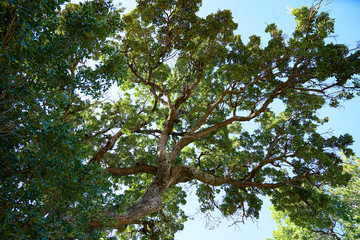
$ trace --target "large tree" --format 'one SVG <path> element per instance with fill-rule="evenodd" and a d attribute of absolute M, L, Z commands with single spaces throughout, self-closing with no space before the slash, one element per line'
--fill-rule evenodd
<path fill-rule="evenodd" d="M 325 40 L 334 32 L 334 20 L 319 10 L 322 0 L 312 6 L 292 10 L 298 26 L 288 38 L 275 24 L 268 25 L 265 31 L 271 36 L 267 43 L 261 43 L 260 37 L 252 35 L 246 44 L 233 31 L 238 27 L 227 9 L 202 18 L 196 14 L 201 4 L 201 0 L 138 0 L 138 7 L 120 18 L 121 11 L 105 0 L 59 6 L 63 1 L 42 0 L 29 2 L 9 1 L 1 3 L 1 102 L 1 180 L 1 234 L 10 238 L 87 238 L 98 237 L 115 228 L 123 239 L 140 236 L 155 239 L 172 239 L 175 232 L 182 229 L 186 217 L 179 206 L 185 203 L 186 193 L 183 188 L 191 184 L 199 198 L 201 211 L 210 212 L 217 208 L 225 216 L 232 216 L 241 221 L 249 217 L 257 218 L 262 205 L 261 196 L 270 196 L 275 209 L 285 210 L 296 221 L 305 221 L 304 216 L 311 214 L 314 224 L 330 225 L 332 221 L 321 221 L 331 213 L 322 210 L 332 203 L 332 198 L 320 185 L 343 186 L 350 180 L 350 174 L 344 172 L 340 151 L 349 156 L 353 154 L 349 146 L 353 141 L 349 134 L 337 137 L 318 134 L 317 127 L 327 122 L 317 116 L 317 110 L 326 106 L 338 107 L 341 100 L 350 99 L 359 93 L 360 51 L 348 49 L 345 45 L 329 43 Z M 106 100 L 100 96 L 114 83 L 118 85 L 119 95 L 116 99 Z M 243 123 L 254 121 L 259 128 L 251 132 L 243 127 Z"/>

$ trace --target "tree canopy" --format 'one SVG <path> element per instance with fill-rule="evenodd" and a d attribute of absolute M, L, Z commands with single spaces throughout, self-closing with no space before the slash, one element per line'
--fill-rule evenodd
<path fill-rule="evenodd" d="M 280 239 L 284 240 L 291 239 L 321 239 L 325 240 L 330 239 L 346 239 L 351 240 L 360 238 L 360 159 L 346 159 L 345 164 L 344 171 L 350 173 L 352 177 L 349 183 L 346 187 L 330 187 L 324 184 L 319 190 L 326 192 L 332 197 L 332 203 L 319 210 L 326 212 L 326 218 L 322 219 L 328 222 L 325 226 L 322 224 L 318 225 L 311 222 L 304 221 L 299 224 L 296 219 L 293 222 L 291 216 L 287 214 L 287 211 L 277 211 L 273 208 L 274 217 L 278 224 L 278 230 L 274 231 L 274 239 Z"/>
<path fill-rule="evenodd" d="M 291 10 L 297 24 L 292 35 L 286 35 L 274 24 L 269 24 L 265 30 L 271 39 L 263 44 L 259 36 L 251 36 L 247 43 L 234 33 L 237 27 L 229 10 L 220 10 L 203 18 L 197 15 L 202 0 L 137 0 L 137 7 L 127 14 L 107 0 L 95 0 L 74 4 L 58 0 L 18 1 L 9 0 L 1 3 L 0 94 L 1 181 L 0 226 L 3 237 L 14 239 L 92 239 L 107 236 L 108 232 L 116 228 L 119 239 L 173 239 L 175 233 L 182 229 L 187 217 L 181 209 L 186 197 L 184 186 L 195 188 L 202 212 L 211 212 L 217 209 L 225 216 L 232 216 L 238 221 L 258 217 L 262 204 L 261 196 L 269 196 L 276 210 L 284 213 L 297 225 L 307 223 L 308 228 L 330 229 L 334 219 L 333 205 L 334 199 L 329 189 L 340 189 L 348 184 L 354 172 L 348 171 L 342 156 L 351 157 L 354 153 L 349 147 L 354 141 L 349 134 L 336 137 L 318 133 L 317 128 L 328 121 L 317 116 L 317 111 L 325 106 L 338 107 L 341 102 L 359 95 L 360 51 L 326 41 L 334 32 L 334 19 L 320 9 L 322 0 L 312 6 Z M 119 96 L 114 100 L 105 99 L 103 95 L 113 84 L 119 88 Z M 258 128 L 250 132 L 243 124 L 253 121 Z"/>

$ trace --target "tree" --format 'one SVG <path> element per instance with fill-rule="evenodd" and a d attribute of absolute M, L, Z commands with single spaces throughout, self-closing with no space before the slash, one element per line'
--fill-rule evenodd
<path fill-rule="evenodd" d="M 121 11 L 105 0 L 99 0 L 78 4 L 67 4 L 62 10 L 59 1 L 43 0 L 29 3 L 1 2 L 2 26 L 1 73 L 4 80 L 1 86 L 1 152 L 3 168 L 2 179 L 1 228 L 4 235 L 12 238 L 25 239 L 34 235 L 38 238 L 94 238 L 106 235 L 106 230 L 117 229 L 122 240 L 137 237 L 156 239 L 172 239 L 175 232 L 182 229 L 186 217 L 179 206 L 185 202 L 184 182 L 196 187 L 203 213 L 219 209 L 224 216 L 233 216 L 242 221 L 249 217 L 258 218 L 262 203 L 260 195 L 270 196 L 275 207 L 289 211 L 293 220 L 304 221 L 301 214 L 321 214 L 321 209 L 333 200 L 320 186 L 326 184 L 333 187 L 345 185 L 352 176 L 344 171 L 340 151 L 349 156 L 353 154 L 349 147 L 353 141 L 350 135 L 330 137 L 317 133 L 317 127 L 327 121 L 317 116 L 316 111 L 325 106 L 337 107 L 342 100 L 350 99 L 359 93 L 360 50 L 348 50 L 345 45 L 325 42 L 334 31 L 332 17 L 319 11 L 322 1 L 313 6 L 292 10 L 298 24 L 291 37 L 287 37 L 273 24 L 268 25 L 266 32 L 270 34 L 270 41 L 263 47 L 259 36 L 252 36 L 247 44 L 234 31 L 238 25 L 233 22 L 230 10 L 219 11 L 204 18 L 196 16 L 202 1 L 175 0 L 171 1 L 139 0 L 136 9 L 120 18 Z M 101 98 L 102 93 L 116 82 L 120 89 L 120 96 L 115 101 L 107 101 Z M 255 121 L 259 127 L 251 133 L 242 127 L 242 123 Z M 277 113 L 272 107 L 281 105 L 285 110 Z M 331 221 L 323 221 L 323 226 L 330 226 Z"/>
<path fill-rule="evenodd" d="M 74 236 L 81 238 L 89 236 L 88 223 L 93 217 L 104 210 L 103 206 L 107 201 L 103 195 L 111 190 L 107 177 L 102 175 L 99 167 L 82 164 L 88 155 L 82 146 L 84 131 L 79 113 L 90 106 L 90 102 L 81 99 L 81 93 L 96 98 L 102 89 L 106 89 L 117 74 L 116 70 L 111 71 L 111 59 L 107 60 L 93 70 L 82 61 L 106 51 L 104 44 L 107 38 L 121 29 L 122 25 L 119 12 L 110 3 L 101 0 L 89 2 L 79 5 L 69 4 L 61 11 L 61 4 L 65 1 L 40 0 L 38 1 L 1 1 L 0 6 L 1 29 L 0 46 L 0 72 L 1 76 L 0 97 L 0 123 L 1 189 L 0 207 L 1 239 L 62 239 Z"/>
<path fill-rule="evenodd" d="M 273 209 L 274 216 L 279 226 L 278 230 L 274 231 L 274 239 L 355 239 L 360 239 L 360 176 L 359 159 L 347 159 L 345 168 L 343 170 L 353 175 L 349 183 L 346 187 L 339 187 L 333 188 L 327 185 L 323 185 L 319 190 L 328 193 L 332 199 L 331 203 L 319 211 L 323 211 L 329 224 L 325 225 L 318 225 L 311 221 L 305 221 L 301 223 L 301 227 L 297 222 L 292 222 L 290 216 L 286 211 L 277 211 Z M 307 216 L 309 220 L 313 216 Z"/>

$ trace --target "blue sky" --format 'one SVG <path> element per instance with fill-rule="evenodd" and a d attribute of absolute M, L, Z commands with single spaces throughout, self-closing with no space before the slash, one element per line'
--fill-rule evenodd
<path fill-rule="evenodd" d="M 288 7 L 294 8 L 306 5 L 311 5 L 314 1 L 304 0 L 215 0 L 203 0 L 203 4 L 199 14 L 202 16 L 215 12 L 219 9 L 231 9 L 234 19 L 239 25 L 238 29 L 236 33 L 242 36 L 243 41 L 247 41 L 248 37 L 255 34 L 267 40 L 267 36 L 264 31 L 267 24 L 276 23 L 279 28 L 290 36 L 295 26 L 294 18 L 289 13 Z M 200 214 L 196 214 L 198 205 L 197 199 L 191 194 L 184 209 L 187 214 L 194 217 L 194 220 L 189 220 L 185 225 L 185 229 L 175 235 L 177 240 L 191 240 L 204 239 L 208 240 L 229 239 L 260 240 L 272 237 L 272 231 L 276 229 L 276 223 L 272 220 L 269 208 L 270 204 L 269 200 L 264 199 L 265 203 L 258 222 L 247 221 L 246 225 L 240 225 L 237 227 L 229 227 L 234 222 L 222 219 L 220 224 L 212 230 L 206 227 L 206 223 L 204 219 Z M 346 43 L 350 48 L 355 48 L 360 40 L 360 0 L 335 0 L 323 8 L 323 11 L 328 11 L 331 17 L 335 18 L 335 36 L 328 40 L 337 43 Z M 318 112 L 323 117 L 328 116 L 330 121 L 326 126 L 322 127 L 321 131 L 326 132 L 330 132 L 336 135 L 348 133 L 352 134 L 356 142 L 353 147 L 357 155 L 360 156 L 360 129 L 359 125 L 360 111 L 360 97 L 354 99 L 343 104 L 341 108 L 337 109 L 324 109 Z M 126 12 L 132 9 L 136 6 L 135 0 L 122 0 L 122 6 L 126 8 Z M 113 1 L 119 4 L 119 0 Z M 266 44 L 265 40 L 262 44 Z"/>

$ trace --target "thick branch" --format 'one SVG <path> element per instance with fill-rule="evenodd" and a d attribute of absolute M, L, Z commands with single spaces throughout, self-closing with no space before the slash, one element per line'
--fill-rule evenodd
<path fill-rule="evenodd" d="M 142 164 L 140 165 L 138 165 L 131 167 L 126 168 L 112 167 L 107 168 L 103 171 L 109 173 L 115 176 L 123 176 L 135 174 L 140 173 L 146 173 L 155 175 L 157 171 L 157 168 L 153 166 Z"/>
<path fill-rule="evenodd" d="M 123 134 L 122 130 L 119 130 L 106 144 L 104 147 L 102 147 L 88 163 L 88 164 L 97 162 L 99 164 L 104 155 L 106 153 L 113 148 L 116 142 L 119 138 L 119 137 L 123 135 Z M 140 130 L 143 127 L 148 123 L 146 122 L 144 122 L 140 124 L 139 127 L 130 129 L 133 132 Z"/>
<path fill-rule="evenodd" d="M 151 174 L 156 173 L 155 180 L 151 184 L 141 199 L 130 207 L 129 207 L 125 213 L 120 215 L 115 213 L 106 213 L 105 218 L 109 219 L 112 225 L 110 226 L 104 226 L 104 223 L 99 220 L 94 220 L 89 223 L 89 227 L 98 229 L 107 228 L 113 228 L 122 229 L 124 225 L 132 224 L 154 212 L 159 211 L 163 206 L 161 198 L 164 193 L 170 186 L 170 182 L 164 182 L 163 176 L 159 175 L 159 171 L 154 167 L 146 165 L 140 165 L 132 168 L 124 169 L 116 169 L 108 170 L 108 172 L 114 171 L 114 173 L 119 172 L 127 174 L 131 172 L 133 173 L 137 173 L 141 170 L 147 171 Z"/>
<path fill-rule="evenodd" d="M 241 188 L 249 188 L 272 189 L 281 187 L 306 178 L 309 176 L 315 174 L 309 174 L 301 175 L 280 183 L 268 183 L 244 181 L 233 179 L 227 176 L 225 177 L 220 177 L 210 173 L 201 171 L 192 166 L 181 165 L 173 167 L 169 181 L 165 183 L 157 176 L 144 195 L 143 198 L 127 209 L 126 213 L 121 215 L 114 213 L 106 213 L 105 217 L 109 219 L 112 224 L 111 226 L 107 226 L 99 220 L 94 220 L 89 223 L 89 227 L 98 229 L 107 228 L 115 228 L 122 229 L 124 225 L 132 224 L 152 213 L 160 210 L 163 206 L 161 201 L 161 197 L 168 188 L 179 183 L 194 180 L 198 180 L 209 185 L 216 186 L 227 184 Z M 109 168 L 104 171 L 120 175 L 125 175 L 143 172 L 147 172 L 153 175 L 156 171 L 156 167 L 145 165 L 141 165 L 125 169 L 123 168 Z"/>
<path fill-rule="evenodd" d="M 89 162 L 90 163 L 96 163 L 94 162 L 100 163 L 101 160 L 105 153 L 112 149 L 113 148 L 115 144 L 118 139 L 123 133 L 120 129 L 106 144 L 105 146 L 101 148 Z"/>
<path fill-rule="evenodd" d="M 272 189 L 281 187 L 306 178 L 315 174 L 307 174 L 295 177 L 283 182 L 279 183 L 267 183 L 247 181 L 233 179 L 227 176 L 225 177 L 219 177 L 214 174 L 206 172 L 199 170 L 192 166 L 182 165 L 178 165 L 180 166 L 176 166 L 172 172 L 171 185 L 174 185 L 178 183 L 191 181 L 192 180 L 198 180 L 202 182 L 213 186 L 217 186 L 227 184 L 241 188 L 245 188 L 254 187 L 262 189 Z"/>
<path fill-rule="evenodd" d="M 116 228 L 119 229 L 123 229 L 124 225 L 132 224 L 152 213 L 160 210 L 163 206 L 161 202 L 161 198 L 163 191 L 159 189 L 156 184 L 152 184 L 144 195 L 142 199 L 135 203 L 130 207 L 129 207 L 125 213 L 121 215 L 114 213 L 105 213 L 105 219 L 109 219 L 109 222 L 104 222 L 95 219 L 88 224 L 91 229 L 105 229 L 103 228 L 112 229 Z"/>

